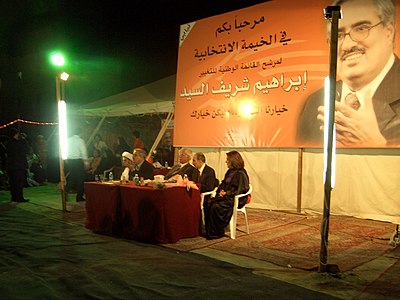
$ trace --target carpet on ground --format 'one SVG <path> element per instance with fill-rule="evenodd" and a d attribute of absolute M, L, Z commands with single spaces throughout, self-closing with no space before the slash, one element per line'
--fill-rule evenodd
<path fill-rule="evenodd" d="M 245 234 L 244 218 L 238 215 L 238 234 L 235 240 L 231 239 L 227 236 L 218 240 L 209 241 L 202 237 L 180 240 L 176 244 L 162 245 L 180 251 L 189 251 L 204 248 L 210 248 L 252 258 L 263 260 L 280 266 L 297 268 L 307 270 L 319 267 L 319 259 L 321 238 L 320 227 L 322 215 L 306 215 L 247 208 L 247 212 L 250 226 L 250 235 Z M 330 216 L 330 223 L 328 253 L 328 264 L 338 265 L 340 272 L 347 271 L 374 259 L 385 253 L 390 253 L 394 248 L 387 243 L 395 229 L 395 225 L 390 223 L 344 216 Z"/>

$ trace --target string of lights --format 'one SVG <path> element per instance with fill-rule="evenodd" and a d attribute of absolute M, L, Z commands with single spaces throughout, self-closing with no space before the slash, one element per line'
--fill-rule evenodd
<path fill-rule="evenodd" d="M 58 123 L 54 122 L 42 122 L 32 121 L 20 119 L 15 119 L 15 120 L 3 125 L 0 125 L 0 129 L 2 129 L 10 126 L 19 122 L 24 123 L 36 125 L 52 125 L 50 126 L 58 125 Z"/>

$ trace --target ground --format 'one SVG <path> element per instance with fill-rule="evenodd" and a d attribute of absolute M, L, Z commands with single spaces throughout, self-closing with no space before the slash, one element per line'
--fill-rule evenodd
<path fill-rule="evenodd" d="M 318 227 L 320 216 L 302 215 L 248 208 L 250 228 L 249 236 L 242 231 L 243 220 L 239 218 L 239 231 L 236 241 L 226 237 L 217 241 L 208 241 L 201 237 L 182 240 L 174 244 L 162 245 L 152 245 L 94 233 L 85 228 L 85 203 L 76 203 L 73 196 L 67 203 L 68 212 L 61 212 L 61 198 L 55 184 L 25 189 L 25 197 L 30 199 L 29 203 L 10 203 L 8 191 L 0 191 L 0 293 L 7 299 L 132 299 L 163 298 L 218 299 L 222 298 L 287 299 L 398 299 L 400 288 L 398 277 L 400 269 L 400 250 L 388 244 L 395 225 L 386 223 L 338 216 L 339 223 L 332 219 L 331 262 L 338 265 L 341 271 L 337 274 L 316 272 L 318 261 L 315 246 L 319 237 Z"/>

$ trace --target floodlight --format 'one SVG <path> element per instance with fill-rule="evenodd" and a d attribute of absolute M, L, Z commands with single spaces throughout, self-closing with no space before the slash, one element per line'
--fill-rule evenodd
<path fill-rule="evenodd" d="M 68 158 L 67 129 L 67 110 L 66 103 L 64 100 L 60 100 L 58 104 L 59 122 L 59 144 L 61 157 L 64 161 Z"/>
<path fill-rule="evenodd" d="M 68 80 L 69 76 L 69 74 L 65 72 L 64 72 L 60 74 L 60 79 L 64 81 Z"/>
<path fill-rule="evenodd" d="M 54 53 L 56 54 L 52 54 L 51 57 L 52 64 L 56 66 L 64 66 L 65 64 L 65 60 L 64 56 L 60 53 Z"/>

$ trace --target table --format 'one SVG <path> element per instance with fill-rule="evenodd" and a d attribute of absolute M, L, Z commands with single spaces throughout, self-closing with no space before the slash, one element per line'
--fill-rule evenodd
<path fill-rule="evenodd" d="M 146 187 L 141 187 L 120 185 L 121 197 L 122 233 L 126 238 L 155 243 L 176 243 L 180 238 L 194 237 L 199 235 L 200 215 L 200 191 L 193 189 L 188 190 L 184 187 L 176 187 L 157 189 Z"/>
<path fill-rule="evenodd" d="M 86 228 L 88 228 L 95 232 L 106 234 L 117 234 L 121 232 L 120 215 L 120 195 L 119 186 L 115 184 L 111 184 L 91 182 L 84 182 L 84 190 L 86 198 Z"/>
<path fill-rule="evenodd" d="M 126 238 L 141 241 L 153 243 L 176 243 L 180 238 L 195 237 L 199 235 L 200 223 L 200 191 L 195 189 L 186 190 L 186 187 L 171 187 L 160 189 L 155 189 L 151 187 L 142 187 L 136 186 L 132 183 L 126 184 L 118 184 L 90 183 L 86 182 L 85 185 L 87 220 L 86 227 L 100 233 L 116 235 L 121 235 Z"/>

